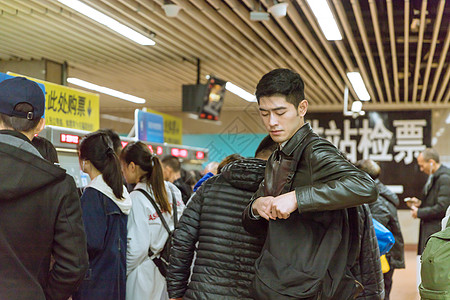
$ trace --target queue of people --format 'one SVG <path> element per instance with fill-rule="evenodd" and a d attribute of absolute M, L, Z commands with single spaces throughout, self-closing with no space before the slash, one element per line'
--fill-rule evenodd
<path fill-rule="evenodd" d="M 0 82 L 0 240 L 0 299 L 126 299 L 130 300 L 209 299 L 389 299 L 394 269 L 404 268 L 403 240 L 397 216 L 398 197 L 379 181 L 380 167 L 373 161 L 360 161 L 354 166 L 332 144 L 318 136 L 304 119 L 308 109 L 304 94 L 304 84 L 299 74 L 287 69 L 276 69 L 263 76 L 257 86 L 256 93 L 261 118 L 268 134 L 261 142 L 253 158 L 244 158 L 237 154 L 230 155 L 220 163 L 209 164 L 204 176 L 182 170 L 177 157 L 158 158 L 141 142 L 130 143 L 122 149 L 119 136 L 110 130 L 101 130 L 86 135 L 80 142 L 78 150 L 80 169 L 92 179 L 79 198 L 73 178 L 60 168 L 55 150 L 49 142 L 35 137 L 44 127 L 44 95 L 35 82 L 19 77 Z M 423 202 L 414 196 L 408 201 L 412 217 L 421 219 L 419 253 L 423 251 L 428 237 L 439 230 L 449 204 L 450 171 L 440 163 L 436 150 L 426 149 L 417 158 L 420 170 L 430 175 L 425 188 Z M 380 222 L 394 234 L 397 243 L 387 256 L 391 270 L 383 275 L 372 218 Z M 161 253 L 167 245 L 171 241 L 170 260 L 161 262 Z M 163 273 L 161 263 L 168 265 Z"/>

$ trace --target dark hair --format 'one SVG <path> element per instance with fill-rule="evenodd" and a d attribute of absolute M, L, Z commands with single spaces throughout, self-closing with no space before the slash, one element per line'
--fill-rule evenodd
<path fill-rule="evenodd" d="M 113 144 L 113 148 L 117 155 L 120 155 L 122 148 L 121 140 L 119 136 L 116 132 L 111 129 L 101 129 L 97 131 L 100 132 L 107 134 L 108 136 L 111 140 Z"/>
<path fill-rule="evenodd" d="M 15 116 L 9 116 L 5 114 L 0 113 L 0 120 L 6 128 L 12 128 L 16 131 L 27 132 L 37 127 L 38 123 L 39 125 L 40 117 L 34 120 L 30 120 L 26 118 L 23 118 Z M 14 110 L 19 112 L 23 112 L 27 113 L 29 112 L 33 112 L 33 108 L 30 104 L 26 103 L 20 103 L 15 106 Z"/>
<path fill-rule="evenodd" d="M 422 155 L 424 160 L 427 162 L 431 159 L 432 159 L 437 163 L 441 162 L 440 161 L 438 152 L 435 149 L 431 148 L 427 148 L 422 152 L 421 153 Z"/>
<path fill-rule="evenodd" d="M 35 136 L 32 141 L 32 143 L 39 152 L 43 157 L 45 159 L 49 161 L 54 164 L 59 164 L 59 162 L 57 152 L 53 144 L 48 140 L 44 138 L 39 136 Z"/>
<path fill-rule="evenodd" d="M 355 166 L 361 170 L 367 173 L 371 178 L 375 180 L 376 179 L 379 177 L 381 170 L 380 166 L 377 163 L 370 159 L 366 159 L 364 160 L 360 160 L 355 163 Z"/>
<path fill-rule="evenodd" d="M 195 175 L 193 171 L 191 170 L 186 170 L 183 168 L 181 168 L 180 173 L 182 181 L 189 185 L 195 185 L 197 181 L 195 179 Z"/>
<path fill-rule="evenodd" d="M 145 182 L 149 186 L 151 185 L 154 196 L 162 211 L 166 211 L 171 212 L 170 204 L 168 200 L 168 196 L 165 187 L 162 167 L 160 160 L 154 155 L 150 151 L 144 143 L 138 141 L 138 142 L 129 143 L 121 152 L 120 159 L 128 164 L 132 162 L 146 172 L 139 180 Z"/>
<path fill-rule="evenodd" d="M 202 171 L 197 170 L 193 170 L 194 177 L 195 183 L 199 181 L 203 176 L 201 172 Z"/>
<path fill-rule="evenodd" d="M 161 161 L 163 165 L 166 165 L 170 167 L 175 172 L 180 172 L 181 170 L 181 164 L 178 158 L 174 156 L 170 155 L 166 155 Z"/>
<path fill-rule="evenodd" d="M 255 157 L 258 158 L 263 158 L 263 159 L 267 160 L 270 155 L 277 149 L 278 145 L 276 142 L 274 142 L 270 135 L 267 135 L 267 136 L 263 138 L 255 152 Z"/>
<path fill-rule="evenodd" d="M 243 159 L 245 158 L 238 154 L 231 154 L 226 157 L 220 162 L 218 167 L 217 170 L 217 174 L 220 174 L 223 167 L 224 167 L 228 164 L 234 161 Z"/>
<path fill-rule="evenodd" d="M 286 96 L 286 101 L 294 105 L 297 110 L 300 102 L 305 99 L 304 92 L 304 83 L 302 79 L 299 74 L 289 69 L 275 69 L 264 75 L 260 80 L 257 85 L 255 94 L 259 105 L 261 97 L 277 95 L 282 95 Z"/>
<path fill-rule="evenodd" d="M 88 160 L 93 164 L 96 169 L 100 171 L 106 184 L 112 189 L 115 196 L 120 199 L 122 198 L 123 190 L 123 183 L 120 162 L 112 147 L 112 142 L 107 134 L 100 132 L 96 132 L 86 135 L 80 142 L 78 151 L 80 159 Z"/>

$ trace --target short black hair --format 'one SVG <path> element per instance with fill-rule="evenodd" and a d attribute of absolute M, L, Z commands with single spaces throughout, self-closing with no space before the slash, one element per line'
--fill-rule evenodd
<path fill-rule="evenodd" d="M 381 171 L 380 167 L 377 163 L 370 159 L 363 159 L 365 160 L 360 160 L 355 163 L 355 166 L 361 170 L 367 173 L 371 178 L 375 180 L 376 179 L 379 177 Z"/>
<path fill-rule="evenodd" d="M 229 155 L 222 160 L 219 164 L 218 168 L 217 169 L 217 174 L 220 174 L 222 169 L 228 164 L 232 162 L 237 160 L 241 160 L 245 158 L 236 153 L 234 154 Z"/>
<path fill-rule="evenodd" d="M 0 114 L 0 121 L 5 127 L 14 129 L 16 131 L 27 132 L 37 127 L 38 123 L 39 125 L 40 118 L 32 120 L 25 118 L 15 116 L 11 116 L 1 113 Z M 20 103 L 15 106 L 14 110 L 19 112 L 23 112 L 27 113 L 33 111 L 33 107 L 27 103 Z"/>
<path fill-rule="evenodd" d="M 48 140 L 44 138 L 39 136 L 35 136 L 31 142 L 42 156 L 45 159 L 50 162 L 54 164 L 59 164 L 59 162 L 57 152 L 53 144 Z"/>
<path fill-rule="evenodd" d="M 300 102 L 305 99 L 304 92 L 304 82 L 299 74 L 289 69 L 279 68 L 281 69 L 275 69 L 264 75 L 260 80 L 257 85 L 255 94 L 259 105 L 261 96 L 262 97 L 277 95 L 282 95 L 286 96 L 286 102 L 293 104 L 297 109 Z"/>
<path fill-rule="evenodd" d="M 255 157 L 260 157 L 265 156 L 263 157 L 268 157 L 277 149 L 278 145 L 276 142 L 274 142 L 270 135 L 267 135 L 267 136 L 263 138 L 255 152 Z"/>
<path fill-rule="evenodd" d="M 165 166 L 169 166 L 175 172 L 180 172 L 181 168 L 181 164 L 178 158 L 174 156 L 170 155 L 166 155 L 161 161 L 161 163 Z"/>

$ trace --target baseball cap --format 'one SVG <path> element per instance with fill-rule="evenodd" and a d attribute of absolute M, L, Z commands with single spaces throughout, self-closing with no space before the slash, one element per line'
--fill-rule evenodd
<path fill-rule="evenodd" d="M 37 83 L 22 77 L 14 77 L 0 82 L 0 112 L 9 116 L 13 116 L 35 120 L 40 118 L 44 115 L 45 103 L 45 95 Z M 28 112 L 15 111 L 15 107 L 21 103 L 26 103 L 32 106 L 32 110 Z"/>

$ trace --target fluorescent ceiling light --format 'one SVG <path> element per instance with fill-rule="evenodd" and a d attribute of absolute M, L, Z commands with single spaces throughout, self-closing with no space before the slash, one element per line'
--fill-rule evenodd
<path fill-rule="evenodd" d="M 446 119 L 445 123 L 448 124 L 450 124 L 450 112 Z"/>
<path fill-rule="evenodd" d="M 249 102 L 256 102 L 256 98 L 255 95 L 252 94 L 237 86 L 230 82 L 227 82 L 225 86 L 226 89 L 231 92 L 237 95 L 245 100 Z"/>
<path fill-rule="evenodd" d="M 145 103 L 146 101 L 145 99 L 141 98 L 112 89 L 84 81 L 80 79 L 74 78 L 68 78 L 67 81 L 72 84 L 79 86 L 105 94 L 132 102 L 137 103 Z"/>
<path fill-rule="evenodd" d="M 57 0 L 60 2 L 84 15 L 106 26 L 116 32 L 130 39 L 139 44 L 144 45 L 155 45 L 154 41 L 141 34 L 130 28 L 122 24 L 108 16 L 89 6 L 83 3 L 78 0 Z"/>
<path fill-rule="evenodd" d="M 108 114 L 101 114 L 100 116 L 101 118 L 117 122 L 125 123 L 129 124 L 133 124 L 136 122 L 133 119 L 125 118 L 120 117 Z"/>
<path fill-rule="evenodd" d="M 360 101 L 368 101 L 370 100 L 370 96 L 367 90 L 363 80 L 359 72 L 349 72 L 348 71 L 347 76 L 351 83 Z"/>
<path fill-rule="evenodd" d="M 317 20 L 321 29 L 325 36 L 327 40 L 342 40 L 342 36 L 338 27 L 336 21 L 326 0 L 307 0 L 307 1 Z"/>

